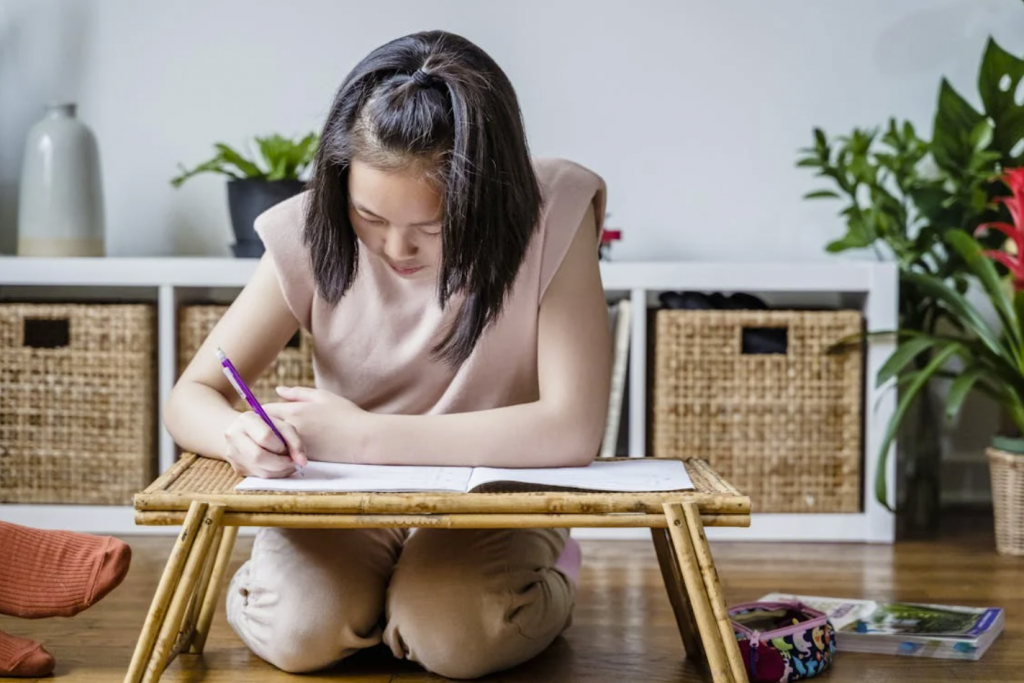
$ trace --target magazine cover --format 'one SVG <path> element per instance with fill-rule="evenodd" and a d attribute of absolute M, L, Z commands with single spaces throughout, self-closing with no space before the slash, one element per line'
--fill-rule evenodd
<path fill-rule="evenodd" d="M 1002 609 L 909 603 L 893 603 L 777 593 L 773 593 L 760 598 L 764 601 L 798 601 L 826 613 L 836 630 L 838 650 L 975 660 L 981 657 L 1003 628 L 1004 617 Z"/>

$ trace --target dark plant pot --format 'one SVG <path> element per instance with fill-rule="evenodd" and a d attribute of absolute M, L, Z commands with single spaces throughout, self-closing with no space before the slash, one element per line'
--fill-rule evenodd
<path fill-rule="evenodd" d="M 228 181 L 227 186 L 230 215 L 236 240 L 233 251 L 237 257 L 260 257 L 264 250 L 262 242 L 254 230 L 255 219 L 262 213 L 275 205 L 304 191 L 306 185 L 305 181 L 291 180 L 268 181 L 261 179 L 240 179 Z"/>
<path fill-rule="evenodd" d="M 897 471 L 897 497 L 896 540 L 919 540 L 933 538 L 938 535 L 941 511 L 942 415 L 934 395 L 929 387 L 925 387 L 911 407 L 900 430 L 898 448 Z"/>

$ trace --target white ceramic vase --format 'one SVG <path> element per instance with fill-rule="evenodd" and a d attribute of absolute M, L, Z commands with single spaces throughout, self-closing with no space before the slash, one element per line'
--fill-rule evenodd
<path fill-rule="evenodd" d="M 57 104 L 47 107 L 45 114 L 30 130 L 27 138 L 21 179 L 18 218 L 18 254 L 24 256 L 104 256 L 104 210 L 98 146 L 93 132 L 76 117 L 76 104 Z"/>

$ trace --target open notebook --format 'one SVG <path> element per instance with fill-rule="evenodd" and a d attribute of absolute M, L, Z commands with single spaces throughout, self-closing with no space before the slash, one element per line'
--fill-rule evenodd
<path fill-rule="evenodd" d="M 524 469 L 512 468 L 405 466 L 383 466 L 310 462 L 301 472 L 284 479 L 266 479 L 247 477 L 235 489 L 241 491 L 355 492 L 501 492 L 554 490 L 620 492 L 669 491 L 694 489 L 683 463 L 679 460 L 644 458 L 634 460 L 596 461 L 584 467 Z"/>

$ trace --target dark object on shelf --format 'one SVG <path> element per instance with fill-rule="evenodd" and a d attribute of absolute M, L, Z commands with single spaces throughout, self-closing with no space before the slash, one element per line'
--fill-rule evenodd
<path fill-rule="evenodd" d="M 264 248 L 254 229 L 255 219 L 266 210 L 302 192 L 305 188 L 305 182 L 296 180 L 269 181 L 261 179 L 237 179 L 227 182 L 230 215 L 237 245 L 256 244 L 244 247 L 244 255 L 233 247 L 236 256 L 257 257 L 262 255 Z"/>
<path fill-rule="evenodd" d="M 664 308 L 676 310 L 769 310 L 767 303 L 758 297 L 745 293 L 737 293 L 727 296 L 716 292 L 708 294 L 697 292 L 678 292 L 666 291 L 658 296 Z M 786 354 L 788 346 L 788 337 L 786 328 L 744 328 L 742 332 L 742 350 L 744 354 Z"/>
<path fill-rule="evenodd" d="M 769 306 L 761 298 L 745 293 L 735 293 L 728 297 L 720 293 L 681 292 L 665 291 L 658 296 L 664 308 L 680 310 L 768 310 Z"/>
<path fill-rule="evenodd" d="M 232 245 L 231 248 L 233 253 L 236 258 L 259 258 L 263 255 L 265 248 L 261 240 L 257 239 L 253 240 L 244 240 Z"/>

